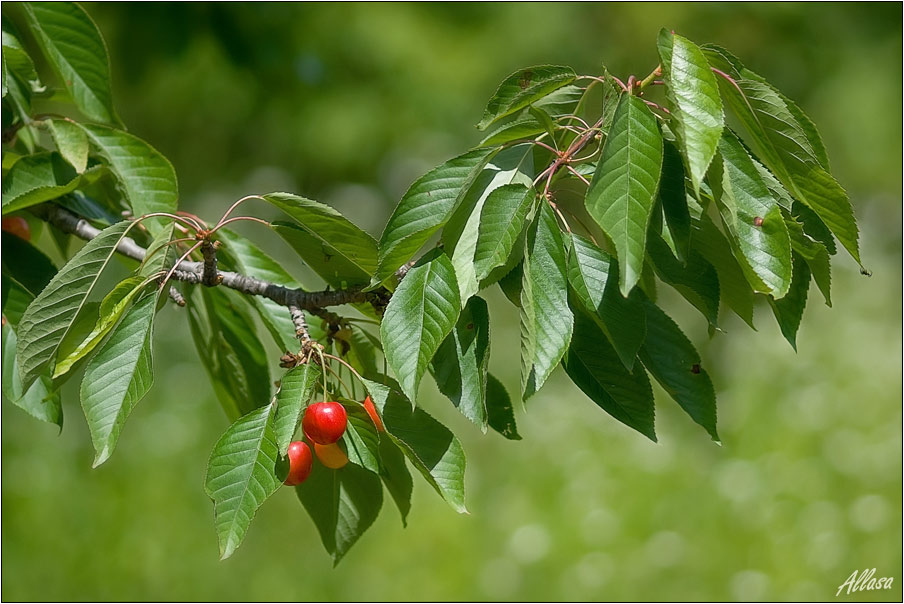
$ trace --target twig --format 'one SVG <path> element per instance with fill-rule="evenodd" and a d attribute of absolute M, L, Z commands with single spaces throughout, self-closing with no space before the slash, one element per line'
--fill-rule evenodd
<path fill-rule="evenodd" d="M 248 295 L 255 295 L 267 298 L 283 306 L 294 306 L 302 310 L 313 310 L 333 306 L 357 303 L 369 303 L 379 310 L 386 307 L 390 294 L 386 289 L 366 292 L 357 287 L 345 289 L 311 292 L 287 287 L 250 276 L 230 271 L 219 271 L 222 280 L 221 285 Z M 99 234 L 101 230 L 61 207 L 51 203 L 47 203 L 30 208 L 34 214 L 65 232 L 73 234 L 85 240 L 91 240 Z M 203 263 L 183 259 L 173 267 L 171 278 L 178 281 L 195 284 L 202 284 Z M 121 239 L 116 251 L 124 256 L 139 262 L 144 260 L 148 251 L 129 237 Z M 403 266 L 398 273 L 402 275 L 407 272 Z"/>

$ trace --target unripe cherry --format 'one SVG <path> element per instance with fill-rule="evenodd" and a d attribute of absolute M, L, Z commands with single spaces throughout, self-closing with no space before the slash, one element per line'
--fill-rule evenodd
<path fill-rule="evenodd" d="M 334 443 L 342 437 L 347 427 L 347 414 L 343 406 L 337 402 L 317 402 L 307 407 L 302 422 L 302 428 L 308 439 L 317 444 L 326 445 Z"/>
<path fill-rule="evenodd" d="M 300 484 L 306 480 L 311 472 L 313 459 L 310 449 L 307 444 L 302 441 L 292 441 L 288 448 L 288 456 L 290 467 L 288 475 L 284 482 L 285 485 L 291 486 L 295 486 Z"/>
<path fill-rule="evenodd" d="M 30 228 L 27 221 L 23 218 L 19 216 L 10 216 L 2 219 L 2 230 L 10 233 L 24 240 L 29 241 L 30 239 Z"/>
<path fill-rule="evenodd" d="M 364 402 L 364 407 L 367 412 L 372 420 L 378 432 L 386 431 L 384 425 L 375 408 L 374 404 L 369 396 L 367 396 Z"/>
<path fill-rule="evenodd" d="M 317 457 L 324 466 L 331 469 L 339 469 L 345 466 L 349 460 L 347 455 L 336 443 L 324 445 L 314 443 L 314 450 Z"/>

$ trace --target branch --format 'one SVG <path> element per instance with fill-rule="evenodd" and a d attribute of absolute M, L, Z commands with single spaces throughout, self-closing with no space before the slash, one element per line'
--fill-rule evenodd
<path fill-rule="evenodd" d="M 380 312 L 384 308 L 390 295 L 386 290 L 365 292 L 358 288 L 307 292 L 301 289 L 289 288 L 253 277 L 230 271 L 220 271 L 221 285 L 248 295 L 255 295 L 265 297 L 285 307 L 294 307 L 300 310 L 317 310 L 327 307 L 353 303 L 369 303 Z M 52 203 L 46 203 L 30 208 L 35 215 L 63 231 L 90 241 L 100 233 L 99 229 L 65 209 Z M 204 262 L 183 260 L 173 272 L 172 279 L 194 284 L 201 284 L 204 280 Z M 127 236 L 118 245 L 116 251 L 127 257 L 142 263 L 148 251 Z"/>

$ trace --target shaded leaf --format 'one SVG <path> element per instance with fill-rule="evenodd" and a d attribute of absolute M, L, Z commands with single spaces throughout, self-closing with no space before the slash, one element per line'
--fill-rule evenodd
<path fill-rule="evenodd" d="M 658 233 L 650 233 L 648 240 L 649 256 L 656 273 L 662 281 L 670 285 L 703 314 L 713 328 L 718 327 L 718 317 L 720 294 L 718 275 L 716 269 L 695 250 L 690 252 L 686 265 L 682 264 L 672 256 L 667 245 Z"/>
<path fill-rule="evenodd" d="M 30 243 L 16 236 L 4 235 L 0 241 L 2 248 L 2 269 L 4 274 L 12 277 L 30 293 L 32 297 L 40 293 L 58 271 L 50 259 L 42 252 Z"/>
<path fill-rule="evenodd" d="M 581 311 L 575 314 L 575 332 L 563 364 L 568 376 L 590 399 L 617 420 L 640 432 L 656 442 L 654 427 L 654 404 L 651 386 L 643 368 L 639 363 L 629 372 L 620 361 L 617 354 L 595 322 Z"/>
<path fill-rule="evenodd" d="M 2 197 L 2 211 L 3 215 L 59 197 L 74 190 L 80 184 L 81 178 L 72 166 L 57 152 L 42 152 L 21 158 L 3 178 Z"/>
<path fill-rule="evenodd" d="M 716 269 L 721 300 L 750 326 L 754 329 L 753 320 L 754 296 L 743 270 L 734 255 L 730 244 L 723 234 L 706 213 L 701 218 L 692 220 L 692 246 Z"/>
<path fill-rule="evenodd" d="M 361 403 L 353 401 L 342 401 L 347 413 L 347 428 L 341 439 L 345 445 L 345 449 L 350 463 L 356 464 L 376 474 L 380 474 L 380 452 L 379 443 L 380 439 L 372 419 Z"/>
<path fill-rule="evenodd" d="M 450 399 L 463 415 L 480 427 L 485 433 L 488 419 L 487 388 L 487 374 L 489 359 L 489 317 L 486 303 L 481 297 L 473 297 L 465 305 L 453 329 L 439 347 L 432 361 L 431 369 L 440 392 Z"/>
<path fill-rule="evenodd" d="M 17 340 L 15 332 L 9 323 L 2 326 L 2 393 L 4 398 L 39 420 L 55 424 L 62 428 L 63 416 L 61 404 L 60 393 L 53 388 L 50 376 L 46 372 L 38 377 L 36 381 L 25 391 L 19 377 L 16 355 Z"/>
<path fill-rule="evenodd" d="M 804 232 L 803 226 L 787 213 L 783 213 L 790 238 L 793 253 L 803 258 L 806 262 L 813 278 L 824 297 L 826 304 L 831 307 L 831 268 L 829 254 L 824 245 L 812 238 Z"/>
<path fill-rule="evenodd" d="M 803 312 L 806 305 L 811 274 L 809 266 L 801 256 L 795 253 L 793 257 L 793 276 L 789 290 L 782 299 L 769 298 L 770 305 L 777 320 L 784 337 L 796 351 L 796 336 L 801 323 Z"/>
<path fill-rule="evenodd" d="M 645 300 L 644 307 L 646 312 L 647 328 L 646 340 L 640 352 L 640 358 L 646 368 L 667 392 L 688 414 L 697 423 L 705 429 L 715 441 L 719 441 L 716 426 L 716 401 L 714 388 L 706 371 L 700 367 L 701 360 L 694 346 L 672 319 L 653 303 Z"/>
<path fill-rule="evenodd" d="M 654 115 L 640 98 L 623 94 L 614 116 L 612 125 L 585 201 L 589 213 L 615 244 L 620 270 L 620 290 L 625 297 L 637 282 L 643 269 L 647 228 L 654 205 L 662 164 L 662 138 Z"/>
<path fill-rule="evenodd" d="M 629 371 L 633 366 L 635 357 L 644 340 L 645 332 L 645 312 L 634 297 L 623 298 L 618 288 L 618 263 L 615 259 L 583 237 L 573 233 L 568 263 L 568 281 L 575 296 L 586 312 L 604 332 L 616 351 L 621 361 Z"/>
<path fill-rule="evenodd" d="M 366 380 L 365 385 L 385 425 L 387 435 L 399 446 L 412 464 L 451 507 L 460 513 L 467 513 L 464 500 L 465 455 L 460 443 L 453 433 L 420 408 L 414 408 L 397 390 Z"/>
<path fill-rule="evenodd" d="M 486 398 L 487 416 L 489 426 L 508 440 L 521 440 L 521 436 L 518 434 L 514 414 L 514 409 L 509 395 L 505 387 L 500 380 L 491 374 L 488 373 Z"/>
<path fill-rule="evenodd" d="M 305 483 L 296 487 L 297 496 L 314 522 L 324 546 L 336 565 L 360 537 L 373 523 L 379 513 L 383 499 L 381 482 L 377 475 L 354 464 L 349 464 L 338 470 L 332 470 L 317 463 Z"/>
<path fill-rule="evenodd" d="M 690 217 L 685 186 L 685 174 L 680 155 L 675 145 L 668 141 L 664 141 L 663 165 L 659 193 L 659 199 L 661 203 L 666 225 L 677 257 L 681 262 L 686 262 L 689 252 L 691 231 L 690 226 Z"/>
<path fill-rule="evenodd" d="M 407 516 L 410 510 L 413 487 L 413 479 L 406 465 L 404 454 L 398 445 L 390 438 L 381 438 L 379 445 L 381 464 L 380 477 L 397 506 L 401 515 L 403 526 L 407 526 Z"/>
<path fill-rule="evenodd" d="M 290 288 L 297 288 L 301 287 L 297 280 L 283 268 L 281 264 L 272 258 L 249 240 L 228 229 L 223 228 L 218 231 L 218 239 L 226 244 L 217 252 L 225 265 L 242 274 L 251 276 Z M 256 310 L 264 324 L 281 350 L 297 350 L 298 341 L 294 334 L 295 328 L 287 308 L 263 296 L 250 296 L 249 301 Z"/>

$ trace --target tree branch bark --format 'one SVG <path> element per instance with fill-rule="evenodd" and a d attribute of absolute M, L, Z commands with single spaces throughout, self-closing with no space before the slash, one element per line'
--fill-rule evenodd
<path fill-rule="evenodd" d="M 222 279 L 219 285 L 233 289 L 247 295 L 255 295 L 265 297 L 287 308 L 292 307 L 301 310 L 315 310 L 327 307 L 355 303 L 369 303 L 381 313 L 391 295 L 385 289 L 367 292 L 357 288 L 308 292 L 301 289 L 289 288 L 247 275 L 229 271 L 218 271 Z M 41 219 L 55 226 L 64 232 L 72 234 L 89 241 L 102 232 L 88 222 L 56 204 L 46 203 L 31 208 L 32 212 Z M 205 269 L 203 262 L 183 260 L 173 273 L 172 279 L 194 284 L 203 284 Z M 140 262 L 144 260 L 147 250 L 127 236 L 118 244 L 117 251 L 124 256 Z"/>

